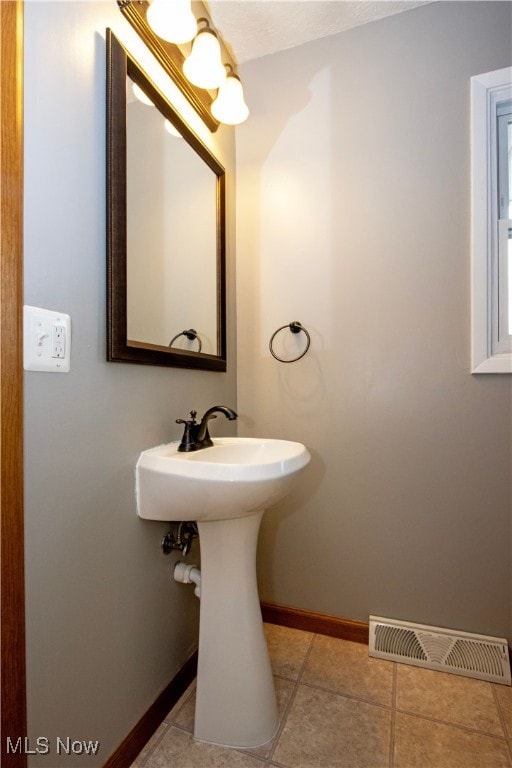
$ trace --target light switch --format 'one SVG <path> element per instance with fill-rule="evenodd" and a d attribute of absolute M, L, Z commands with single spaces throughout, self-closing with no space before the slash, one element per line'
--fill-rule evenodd
<path fill-rule="evenodd" d="M 25 305 L 24 310 L 24 370 L 58 372 L 70 372 L 71 325 L 70 316 L 66 314 Z"/>

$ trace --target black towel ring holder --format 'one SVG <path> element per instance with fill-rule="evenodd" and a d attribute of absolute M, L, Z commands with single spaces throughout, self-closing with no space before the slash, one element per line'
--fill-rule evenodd
<path fill-rule="evenodd" d="M 195 329 L 191 328 L 192 329 L 185 330 L 175 335 L 170 341 L 168 346 L 171 347 L 174 341 L 178 338 L 183 335 L 190 341 L 197 340 L 199 347 L 197 351 L 201 352 L 202 347 L 202 343 L 200 337 Z"/>
<path fill-rule="evenodd" d="M 300 360 L 307 352 L 310 346 L 311 341 L 309 332 L 307 330 L 299 321 L 294 321 L 280 327 L 270 336 L 269 349 L 273 357 L 277 360 L 284 363 L 291 363 Z M 305 335 L 307 340 L 306 346 L 302 353 L 295 358 L 287 359 L 280 358 L 273 350 L 273 342 L 275 337 L 278 333 L 288 327 L 292 333 L 296 334 L 302 331 Z"/>

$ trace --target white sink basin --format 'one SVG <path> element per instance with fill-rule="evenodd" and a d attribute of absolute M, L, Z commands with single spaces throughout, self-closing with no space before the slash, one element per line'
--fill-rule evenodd
<path fill-rule="evenodd" d="M 288 493 L 296 478 L 292 477 L 310 462 L 310 454 L 302 443 L 276 439 L 234 438 L 214 438 L 214 446 L 188 453 L 177 452 L 179 441 L 149 449 L 141 453 L 136 468 L 136 486 L 138 514 L 141 518 L 164 521 L 212 521 L 243 517 L 265 509 L 274 504 Z"/>

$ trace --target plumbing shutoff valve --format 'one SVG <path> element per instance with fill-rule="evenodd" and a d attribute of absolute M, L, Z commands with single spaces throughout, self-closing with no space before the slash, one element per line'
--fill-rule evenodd
<path fill-rule="evenodd" d="M 201 573 L 196 565 L 184 563 L 185 562 L 178 561 L 174 568 L 174 580 L 181 583 L 187 584 L 194 583 L 195 585 L 194 593 L 198 598 L 200 596 Z"/>
<path fill-rule="evenodd" d="M 187 555 L 191 547 L 194 538 L 198 536 L 197 524 L 192 521 L 183 521 L 171 523 L 171 531 L 167 532 L 163 538 L 161 543 L 161 547 L 163 554 L 167 555 L 174 550 L 180 550 L 185 555 Z"/>

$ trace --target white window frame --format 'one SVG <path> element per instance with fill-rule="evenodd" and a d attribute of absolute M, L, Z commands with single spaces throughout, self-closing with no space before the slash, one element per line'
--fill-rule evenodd
<path fill-rule="evenodd" d="M 498 336 L 493 340 L 493 348 L 496 353 L 506 353 L 511 354 L 511 346 L 510 335 L 506 334 L 509 324 L 508 319 L 512 297 L 510 290 L 510 283 L 508 271 L 510 241 L 512 230 L 512 220 L 503 218 L 498 221 L 497 262 L 497 272 L 500 278 L 497 286 L 493 286 L 494 295 L 498 297 L 497 306 L 493 323 L 493 330 L 497 328 L 498 332 Z"/>
<path fill-rule="evenodd" d="M 512 67 L 471 77 L 471 140 L 472 256 L 471 280 L 472 294 L 472 325 L 471 329 L 472 347 L 472 373 L 512 373 L 512 351 L 500 351 L 493 342 L 496 337 L 497 299 L 495 286 L 497 269 L 499 263 L 497 142 L 496 115 L 497 104 L 512 99 Z"/>

